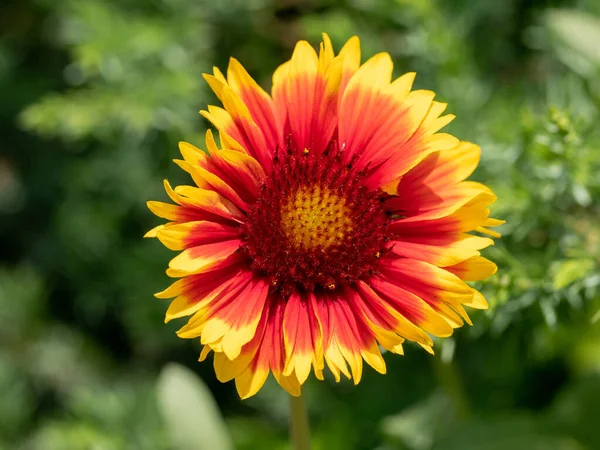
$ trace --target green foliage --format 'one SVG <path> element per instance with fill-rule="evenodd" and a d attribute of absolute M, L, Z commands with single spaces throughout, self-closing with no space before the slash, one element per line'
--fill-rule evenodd
<path fill-rule="evenodd" d="M 551 10 L 546 14 L 545 21 L 557 55 L 569 68 L 587 78 L 595 77 L 600 71 L 600 49 L 596 44 L 600 39 L 600 19 L 576 10 Z M 576 34 L 572 30 L 577 30 Z"/>
<path fill-rule="evenodd" d="M 189 369 L 171 363 L 163 369 L 157 384 L 159 403 L 175 446 L 183 450 L 204 450 L 219 449 L 228 450 L 233 448 L 229 436 L 217 407 L 207 387 Z"/>
<path fill-rule="evenodd" d="M 417 71 L 416 87 L 434 90 L 457 116 L 447 131 L 483 146 L 482 162 L 473 177 L 490 185 L 499 197 L 492 215 L 505 220 L 500 241 L 485 254 L 499 264 L 498 274 L 478 286 L 490 301 L 489 311 L 473 314 L 475 326 L 459 330 L 452 339 L 436 343 L 440 356 L 432 357 L 409 345 L 403 358 L 385 355 L 389 374 L 383 377 L 368 370 L 359 386 L 310 380 L 305 389 L 313 427 L 313 445 L 316 450 L 367 449 L 448 450 L 459 449 L 599 449 L 600 359 L 600 104 L 600 6 L 593 0 L 467 1 L 422 0 L 298 1 L 262 0 L 66 0 L 6 0 L 0 16 L 0 249 L 0 448 L 44 450 L 95 449 L 287 449 L 287 398 L 271 379 L 256 397 L 240 403 L 232 384 L 217 383 L 210 363 L 196 364 L 198 345 L 175 338 L 176 324 L 162 324 L 167 304 L 151 296 L 169 283 L 163 271 L 171 252 L 140 237 L 157 223 L 144 206 L 146 199 L 165 199 L 160 180 L 167 176 L 174 184 L 187 179 L 170 160 L 177 157 L 177 140 L 201 144 L 206 124 L 196 112 L 215 100 L 200 76 L 215 64 L 224 70 L 232 54 L 268 89 L 272 71 L 289 56 L 296 40 L 305 38 L 315 45 L 325 30 L 338 48 L 351 34 L 360 35 L 364 58 L 388 50 L 396 64 L 396 74 Z M 172 364 L 183 362 L 199 374 Z"/>

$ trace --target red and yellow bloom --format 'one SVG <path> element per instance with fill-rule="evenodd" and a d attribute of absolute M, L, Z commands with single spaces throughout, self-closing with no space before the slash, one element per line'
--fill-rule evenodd
<path fill-rule="evenodd" d="M 379 53 L 361 65 L 359 40 L 354 36 L 336 57 L 326 34 L 318 55 L 304 40 L 297 44 L 291 59 L 274 72 L 271 96 L 262 89 L 235 59 L 231 59 L 226 76 L 217 69 L 205 77 L 224 107 L 209 106 L 202 114 L 219 130 L 219 143 L 208 131 L 205 152 L 185 142 L 179 145 L 184 159 L 176 162 L 193 177 L 196 187 L 164 185 L 173 203 L 148 202 L 151 211 L 170 222 L 147 233 L 180 254 L 170 261 L 168 275 L 179 279 L 156 297 L 173 299 L 166 314 L 166 320 L 192 315 L 178 335 L 184 338 L 200 338 L 203 348 L 200 361 L 213 351 L 216 376 L 222 381 L 234 380 L 243 399 L 258 392 L 270 372 L 291 395 L 298 395 L 311 370 L 322 380 L 325 364 L 339 381 L 341 374 L 359 383 L 364 360 L 378 372 L 386 373 L 380 347 L 402 354 L 404 340 L 414 341 L 432 353 L 432 336 L 445 337 L 470 320 L 464 307 L 483 309 L 488 306 L 482 295 L 464 282 L 492 276 L 497 267 L 479 254 L 498 234 L 487 229 L 502 222 L 489 217 L 489 206 L 497 199 L 488 187 L 466 179 L 478 165 L 480 148 L 439 131 L 454 118 L 442 114 L 447 105 L 434 101 L 434 92 L 411 89 L 415 73 L 408 73 L 392 81 L 393 62 L 387 53 Z"/>

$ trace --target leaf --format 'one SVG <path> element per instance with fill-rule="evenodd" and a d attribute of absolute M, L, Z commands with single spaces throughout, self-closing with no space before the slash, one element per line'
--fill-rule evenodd
<path fill-rule="evenodd" d="M 200 378 L 192 371 L 180 365 L 171 363 L 163 369 L 158 379 L 157 388 L 159 408 L 167 426 L 175 447 L 180 450 L 229 450 L 233 448 L 228 431 L 212 395 Z"/>
<path fill-rule="evenodd" d="M 431 450 L 563 450 L 580 450 L 584 449 L 577 441 L 570 437 L 556 434 L 545 430 L 531 417 L 525 414 L 516 414 L 506 418 L 478 418 L 465 423 L 458 424 L 450 428 L 448 433 L 437 439 Z"/>
<path fill-rule="evenodd" d="M 559 261 L 555 263 L 552 269 L 554 274 L 553 279 L 553 285 L 554 289 L 558 290 L 570 285 L 570 284 L 583 278 L 594 268 L 594 262 L 592 259 L 584 258 L 574 259 Z"/>
<path fill-rule="evenodd" d="M 558 394 L 550 410 L 549 418 L 554 427 L 575 437 L 589 448 L 594 449 L 598 448 L 598 406 L 600 403 L 600 377 L 597 373 L 590 376 L 581 378 L 578 382 L 571 384 Z"/>
<path fill-rule="evenodd" d="M 575 200 L 578 204 L 582 206 L 587 207 L 591 205 L 593 201 L 592 197 L 588 189 L 584 186 L 580 184 L 574 184 L 572 188 L 572 193 Z"/>
<path fill-rule="evenodd" d="M 408 408 L 396 415 L 385 418 L 382 423 L 382 427 L 384 434 L 400 441 L 408 448 L 412 450 L 427 450 L 431 448 L 436 434 L 440 432 L 443 427 L 450 425 L 454 420 L 455 414 L 455 410 L 450 400 L 444 394 L 437 392 L 426 399 Z"/>
<path fill-rule="evenodd" d="M 600 70 L 600 28 L 600 19 L 584 12 L 564 9 L 555 9 L 547 13 L 545 19 L 545 25 L 550 34 L 550 42 L 559 59 L 566 65 L 574 71 L 585 77 L 596 76 Z"/>

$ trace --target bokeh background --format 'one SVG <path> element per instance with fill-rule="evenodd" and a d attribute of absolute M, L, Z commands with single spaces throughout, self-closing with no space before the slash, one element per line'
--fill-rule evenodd
<path fill-rule="evenodd" d="M 179 340 L 174 333 L 182 323 L 162 324 L 167 304 L 151 296 L 169 283 L 163 271 L 172 254 L 156 241 L 141 239 L 144 232 L 160 222 L 144 207 L 147 199 L 163 200 L 162 178 L 178 184 L 189 180 L 170 160 L 178 157 L 177 142 L 184 139 L 202 146 L 206 123 L 196 112 L 215 100 L 200 75 L 216 65 L 223 69 L 232 54 L 268 89 L 272 71 L 290 56 L 294 43 L 303 37 L 316 45 L 325 30 L 338 48 L 350 35 L 360 35 L 365 56 L 388 50 L 396 64 L 396 74 L 417 71 L 416 87 L 435 90 L 457 116 L 447 131 L 483 146 L 482 162 L 474 177 L 491 185 L 500 198 L 493 215 L 508 221 L 500 230 L 505 236 L 485 254 L 499 264 L 499 273 L 480 286 L 491 304 L 489 311 L 473 313 L 474 323 L 439 345 L 435 358 L 410 345 L 404 357 L 386 355 L 388 376 L 367 370 L 361 384 L 309 381 L 306 390 L 316 450 L 378 449 L 435 450 L 600 450 L 600 65 L 600 0 L 583 0 L 1 0 L 0 17 L 0 449 L 64 450 L 177 449 L 194 450 L 287 449 L 287 398 L 272 380 L 251 400 L 240 402 L 233 385 L 216 382 L 210 363 L 198 364 L 199 342 Z"/>

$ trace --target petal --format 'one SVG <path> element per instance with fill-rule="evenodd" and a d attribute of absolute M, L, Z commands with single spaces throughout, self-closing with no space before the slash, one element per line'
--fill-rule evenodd
<path fill-rule="evenodd" d="M 426 233 L 416 233 L 412 235 L 399 236 L 392 243 L 391 252 L 397 256 L 424 261 L 440 267 L 455 265 L 461 262 L 478 255 L 480 250 L 494 244 L 493 239 L 474 236 L 463 233 L 444 233 L 433 235 Z"/>
<path fill-rule="evenodd" d="M 210 346 L 206 345 L 204 346 L 203 347 L 201 353 L 198 360 L 199 362 L 203 362 L 208 356 L 208 355 L 212 350 Z"/>
<path fill-rule="evenodd" d="M 483 310 L 488 309 L 488 304 L 486 300 L 482 294 L 478 291 L 474 289 L 473 288 L 474 293 L 473 300 L 469 303 L 464 305 L 472 308 L 477 309 Z"/>
<path fill-rule="evenodd" d="M 323 339 L 324 359 L 335 378 L 336 382 L 340 382 L 340 373 L 344 374 L 347 378 L 351 378 L 345 359 L 340 349 L 337 341 L 334 337 L 334 330 L 333 315 L 330 309 L 330 305 L 324 295 L 313 296 L 312 301 L 314 308 L 315 315 L 320 325 L 322 331 Z"/>
<path fill-rule="evenodd" d="M 393 124 L 394 144 L 403 143 L 410 137 L 410 131 L 403 130 L 398 126 L 405 111 L 394 101 L 393 97 L 385 94 L 384 90 L 390 83 L 393 66 L 391 59 L 387 53 L 381 53 L 371 58 L 362 66 L 356 72 L 349 81 L 343 93 L 339 109 L 339 139 L 352 154 L 358 154 L 365 160 L 371 161 L 376 149 L 369 143 L 379 137 L 383 140 L 392 137 L 390 128 Z"/>
<path fill-rule="evenodd" d="M 258 160 L 263 167 L 269 167 L 271 156 L 276 148 L 267 148 L 264 136 L 261 130 L 253 120 L 247 107 L 237 94 L 229 86 L 224 86 L 221 94 L 221 98 L 224 108 L 209 106 L 207 111 L 201 111 L 201 115 L 207 119 L 237 147 L 239 145 L 249 154 Z"/>
<path fill-rule="evenodd" d="M 373 57 L 357 70 L 344 89 L 339 111 L 339 139 L 349 151 L 348 156 L 358 155 L 357 163 L 371 168 L 371 172 L 367 180 L 368 185 L 375 188 L 397 178 L 412 168 L 430 153 L 436 150 L 454 147 L 459 142 L 450 135 L 434 135 L 440 128 L 451 120 L 453 116 L 439 117 L 446 105 L 433 101 L 434 94 L 430 91 L 410 91 L 415 74 L 407 74 L 392 83 L 391 78 L 393 66 L 390 56 L 385 52 Z"/>
<path fill-rule="evenodd" d="M 245 371 L 236 378 L 236 387 L 241 398 L 247 398 L 255 394 L 263 386 L 270 369 L 279 384 L 291 395 L 296 396 L 300 395 L 300 384 L 294 375 L 287 376 L 283 375 L 283 371 L 285 363 L 285 353 L 282 332 L 282 327 L 285 305 L 285 301 L 279 297 L 271 296 L 268 302 L 268 309 L 265 313 L 266 321 L 263 335 L 254 358 Z"/>
<path fill-rule="evenodd" d="M 177 186 L 174 190 L 170 185 L 166 179 L 164 182 L 166 192 L 173 201 L 185 209 L 187 220 L 204 220 L 221 221 L 224 219 L 235 221 L 240 221 L 245 218 L 244 214 L 228 200 L 218 193 L 211 190 L 197 188 L 189 186 Z M 160 214 L 161 209 L 166 210 L 168 218 L 181 211 L 176 208 L 165 208 L 165 204 L 158 202 L 148 202 L 149 208 L 159 216 L 164 217 L 165 215 Z"/>
<path fill-rule="evenodd" d="M 323 41 L 320 43 L 319 60 L 319 72 L 324 72 L 334 58 L 335 57 L 333 48 L 332 43 L 330 37 L 326 33 L 322 33 L 322 37 Z"/>
<path fill-rule="evenodd" d="M 257 326 L 262 315 L 268 292 L 269 286 L 265 281 L 259 279 L 254 281 L 236 296 L 215 302 L 207 313 L 202 333 L 202 344 L 221 341 L 222 350 L 229 359 L 233 360 L 238 357 L 243 346 L 252 340 L 255 334 Z"/>
<path fill-rule="evenodd" d="M 410 93 L 399 109 L 403 114 L 400 121 L 395 124 L 389 122 L 386 129 L 382 129 L 378 139 L 371 143 L 373 151 L 370 160 L 374 168 L 366 181 L 372 187 L 378 187 L 397 179 L 411 170 L 430 154 L 437 151 L 452 149 L 460 143 L 454 136 L 444 133 L 436 133 L 440 128 L 451 120 L 455 116 L 449 115 L 439 117 L 443 109 L 442 104 L 433 101 L 434 92 L 417 90 Z M 402 126 L 402 131 L 398 134 L 397 128 Z M 408 141 L 404 138 L 408 136 Z"/>
<path fill-rule="evenodd" d="M 155 294 L 158 298 L 167 298 L 176 297 L 170 304 L 165 317 L 165 323 L 173 319 L 193 314 L 200 310 L 203 306 L 210 302 L 215 298 L 230 289 L 235 281 L 239 281 L 238 276 L 242 270 L 239 258 L 233 257 L 216 265 L 206 272 L 188 276 L 177 281 L 164 291 L 159 293 Z"/>
<path fill-rule="evenodd" d="M 328 147 L 338 123 L 337 118 L 338 95 L 342 77 L 343 61 L 339 57 L 332 60 L 331 64 L 325 65 L 320 65 L 318 75 L 315 84 L 315 96 L 314 98 L 311 128 L 309 142 L 303 143 L 304 147 L 316 152 L 318 154 L 322 154 Z"/>
<path fill-rule="evenodd" d="M 487 218 L 483 225 L 484 226 L 476 227 L 474 231 L 496 238 L 500 238 L 501 234 L 495 231 L 490 230 L 486 227 L 494 227 L 499 226 L 505 223 L 505 221 L 492 218 Z"/>
<path fill-rule="evenodd" d="M 241 397 L 246 398 L 256 393 L 265 382 L 270 370 L 255 370 L 256 368 L 251 366 L 255 358 L 263 339 L 267 325 L 269 304 L 267 304 L 258 324 L 253 338 L 248 343 L 243 346 L 239 356 L 232 361 L 223 353 L 215 353 L 214 366 L 217 377 L 220 381 L 225 382 L 235 378 L 236 386 Z"/>
<path fill-rule="evenodd" d="M 348 306 L 345 300 L 331 297 L 326 300 L 329 306 L 330 328 L 330 332 L 329 347 L 335 346 L 349 365 L 354 380 L 354 384 L 358 384 L 362 376 L 362 370 L 363 366 L 360 351 L 360 345 L 356 331 L 356 324 L 353 315 L 347 312 Z M 324 352 L 327 356 L 328 349 Z"/>
<path fill-rule="evenodd" d="M 287 107 L 287 80 L 289 76 L 291 61 L 287 61 L 281 65 L 274 71 L 272 79 L 272 91 L 271 95 L 274 103 L 275 116 L 279 129 L 283 129 L 286 122 L 288 112 Z"/>
<path fill-rule="evenodd" d="M 283 321 L 283 332 L 286 354 L 286 365 L 283 374 L 288 376 L 294 371 L 300 384 L 304 383 L 309 375 L 312 363 L 316 363 L 319 371 L 316 353 L 318 348 L 322 346 L 321 330 L 312 310 L 311 301 L 309 296 L 314 294 L 301 295 L 295 293 L 291 295 L 286 304 Z"/>
<path fill-rule="evenodd" d="M 433 294 L 443 296 L 445 301 L 463 303 L 471 300 L 473 295 L 472 290 L 467 284 L 454 274 L 450 272 L 445 268 L 440 268 L 431 264 L 422 261 L 403 258 L 386 261 L 382 263 L 382 271 L 397 284 L 405 289 L 415 293 L 420 296 L 429 295 Z"/>
<path fill-rule="evenodd" d="M 436 152 L 430 155 L 419 164 L 403 176 L 398 187 L 398 193 L 411 192 L 421 192 L 426 189 L 435 192 L 443 190 L 464 180 L 473 173 L 479 162 L 481 153 L 480 147 L 474 144 L 464 141 L 452 149 Z"/>
<path fill-rule="evenodd" d="M 213 216 L 207 214 L 207 213 L 196 209 L 183 207 L 181 206 L 155 201 L 148 201 L 147 206 L 150 210 L 153 213 L 157 216 L 172 221 L 183 222 L 191 220 L 209 220 Z M 152 233 L 157 229 L 153 229 Z"/>
<path fill-rule="evenodd" d="M 451 335 L 453 331 L 451 326 L 421 298 L 414 294 L 393 283 L 388 279 L 383 279 L 379 277 L 373 277 L 370 282 L 373 289 L 395 309 L 410 321 L 424 330 L 429 333 L 439 337 L 446 337 Z"/>
<path fill-rule="evenodd" d="M 174 319 L 194 314 L 202 308 L 205 304 L 210 302 L 220 295 L 222 295 L 231 288 L 233 284 L 230 273 L 227 277 L 222 275 L 207 279 L 204 283 L 200 284 L 196 280 L 180 295 L 172 301 L 165 315 L 165 324 Z"/>
<path fill-rule="evenodd" d="M 239 231 L 237 228 L 208 221 L 191 221 L 193 222 L 173 223 L 169 223 L 159 229 L 156 234 L 161 243 L 171 250 L 183 250 L 184 248 L 230 240 L 235 239 L 239 237 Z"/>
<path fill-rule="evenodd" d="M 324 32 L 323 37 L 323 41 L 320 45 L 320 49 L 318 65 L 318 71 L 315 82 L 315 92 L 312 111 L 310 138 L 308 142 L 299 144 L 319 154 L 323 153 L 329 146 L 335 130 L 337 126 L 337 113 L 339 94 L 338 96 L 343 74 L 344 62 L 342 56 L 334 57 L 332 45 L 328 36 Z"/>
<path fill-rule="evenodd" d="M 384 303 L 367 285 L 366 287 L 376 300 L 372 301 L 370 295 L 365 295 L 364 300 L 359 291 L 363 288 L 357 287 L 358 290 L 347 288 L 345 294 L 349 301 L 349 304 L 358 320 L 362 322 L 365 326 L 369 328 L 371 333 L 380 345 L 384 348 L 393 353 L 402 353 L 402 344 L 406 340 L 397 333 L 400 323 L 390 309 L 384 305 Z M 430 340 L 424 332 L 423 334 L 426 338 Z M 413 327 L 415 326 L 409 323 Z"/>
<path fill-rule="evenodd" d="M 341 102 L 342 98 L 342 94 L 351 78 L 360 67 L 361 56 L 360 41 L 357 36 L 352 36 L 345 44 L 340 51 L 339 55 L 343 61 L 342 79 L 340 87 L 340 94 L 339 101 Z"/>
<path fill-rule="evenodd" d="M 288 127 L 294 144 L 298 149 L 311 148 L 311 126 L 313 122 L 313 115 L 315 96 L 315 89 L 318 71 L 319 59 L 314 49 L 305 41 L 299 41 L 296 45 L 291 60 L 275 72 L 273 82 L 272 95 L 280 121 L 284 126 L 284 131 Z"/>
<path fill-rule="evenodd" d="M 215 348 L 214 343 L 218 341 L 220 345 L 220 339 L 210 339 L 211 336 L 202 334 L 207 322 L 207 321 L 216 310 L 224 305 L 229 304 L 232 300 L 236 300 L 242 293 L 248 289 L 253 280 L 252 274 L 246 270 L 241 270 L 231 278 L 231 282 L 227 284 L 225 289 L 219 291 L 217 295 L 210 295 L 200 300 L 200 305 L 195 313 L 181 329 L 177 331 L 177 335 L 182 338 L 195 338 L 201 335 L 201 344 L 210 344 L 214 351 Z M 220 347 L 219 351 L 223 351 Z"/>
<path fill-rule="evenodd" d="M 176 281 L 169 287 L 163 291 L 154 294 L 156 298 L 166 299 L 175 297 L 181 294 L 189 283 L 198 278 L 194 276 L 198 275 L 211 273 L 215 273 L 222 270 L 226 270 L 232 272 L 237 272 L 245 261 L 241 253 L 237 252 L 213 265 L 208 266 L 207 265 L 203 271 L 199 271 L 193 274 L 186 274 L 186 277 Z"/>
<path fill-rule="evenodd" d="M 491 192 L 488 188 L 478 183 L 468 182 L 460 183 L 471 174 L 479 162 L 480 154 L 480 147 L 467 142 L 461 142 L 455 148 L 435 152 L 431 154 L 401 177 L 390 194 L 395 195 L 388 203 L 388 207 L 393 210 L 401 211 L 403 216 L 412 217 L 428 212 L 428 216 L 420 219 L 441 217 L 454 211 L 480 193 L 486 191 Z"/>
<path fill-rule="evenodd" d="M 247 202 L 240 196 L 236 190 L 212 172 L 199 165 L 195 165 L 191 164 L 186 161 L 174 160 L 181 168 L 190 174 L 198 187 L 214 191 L 229 201 L 238 208 L 241 212 L 247 212 L 250 208 Z"/>
<path fill-rule="evenodd" d="M 247 368 L 255 353 L 249 352 L 241 352 L 239 356 L 232 360 L 230 360 L 224 352 L 215 352 L 213 363 L 214 370 L 218 380 L 223 383 L 230 381 L 238 376 Z M 211 349 L 210 345 L 206 345 L 205 347 Z M 254 352 L 256 351 L 256 347 L 254 347 Z"/>
<path fill-rule="evenodd" d="M 487 189 L 486 191 L 481 191 L 462 205 L 459 203 L 443 208 L 445 213 L 451 213 L 448 215 L 440 217 L 440 211 L 431 212 L 427 212 L 395 221 L 390 225 L 390 230 L 401 235 L 423 234 L 428 233 L 433 234 L 449 232 L 466 232 L 474 230 L 478 227 L 485 223 L 490 213 L 488 206 L 496 201 L 497 197 Z"/>
<path fill-rule="evenodd" d="M 370 329 L 357 319 L 346 298 L 342 297 L 338 297 L 333 303 L 335 307 L 334 319 L 334 335 L 338 340 L 341 351 L 351 368 L 354 380 L 354 384 L 358 384 L 361 378 L 362 370 L 362 361 L 363 359 L 381 374 L 386 372 L 385 364 Z"/>
<path fill-rule="evenodd" d="M 495 201 L 496 197 L 488 187 L 482 184 L 470 181 L 464 181 L 439 190 L 434 191 L 425 186 L 398 187 L 399 194 L 386 200 L 386 209 L 405 217 L 401 220 L 405 223 L 424 221 L 444 217 L 453 213 L 470 202 L 477 200 L 487 206 Z"/>
<path fill-rule="evenodd" d="M 470 324 L 470 320 L 462 305 L 470 302 L 473 297 L 472 289 L 454 274 L 444 269 L 422 261 L 407 259 L 395 259 L 383 263 L 380 277 L 414 294 L 425 301 L 436 311 L 451 320 L 454 326 L 462 326 L 464 320 Z"/>
<path fill-rule="evenodd" d="M 231 58 L 229 64 L 227 74 L 227 80 L 231 88 L 241 99 L 247 107 L 253 120 L 262 132 L 265 140 L 266 149 L 271 156 L 280 139 L 280 134 L 275 119 L 273 102 L 271 98 L 256 82 L 236 59 Z"/>
<path fill-rule="evenodd" d="M 222 101 L 222 93 L 224 88 L 228 83 L 220 70 L 215 66 L 213 66 L 213 74 L 203 74 L 203 77 L 220 101 Z"/>
<path fill-rule="evenodd" d="M 206 143 L 210 157 L 190 144 L 180 141 L 180 150 L 185 160 L 189 165 L 185 169 L 193 175 L 197 175 L 202 184 L 198 187 L 211 186 L 225 196 L 237 204 L 234 200 L 242 198 L 241 202 L 254 203 L 258 194 L 258 189 L 265 177 L 265 173 L 258 161 L 251 156 L 235 150 L 219 150 L 212 133 L 209 129 L 206 134 Z M 206 178 L 206 171 L 213 175 L 212 179 Z M 234 198 L 231 198 L 229 192 L 233 191 Z M 216 177 L 217 184 L 213 181 Z M 227 186 L 222 186 L 223 182 Z"/>
<path fill-rule="evenodd" d="M 253 363 L 246 367 L 244 371 L 239 375 L 235 379 L 236 388 L 241 399 L 246 399 L 256 394 L 263 386 L 269 374 L 269 367 L 265 364 L 257 364 Z"/>
<path fill-rule="evenodd" d="M 209 244 L 199 245 L 193 247 L 187 248 L 169 262 L 169 267 L 173 269 L 189 273 L 193 273 L 201 270 L 205 270 L 211 266 L 225 259 L 238 250 L 241 244 L 241 239 L 234 239 L 230 240 L 224 241 Z"/>
<path fill-rule="evenodd" d="M 262 166 L 253 157 L 231 150 L 222 150 L 213 156 L 214 165 L 217 169 L 219 174 L 229 185 L 234 187 L 237 193 L 248 202 L 254 202 L 258 196 L 258 189 L 263 182 L 266 176 Z"/>
<path fill-rule="evenodd" d="M 387 90 L 388 93 L 390 94 L 399 102 L 405 101 L 408 97 L 410 93 L 416 76 L 416 72 L 410 72 L 404 74 L 392 82 Z"/>
<path fill-rule="evenodd" d="M 143 238 L 156 238 L 159 230 L 163 228 L 166 225 L 158 225 L 144 234 Z"/>
<path fill-rule="evenodd" d="M 433 342 L 427 333 L 421 329 L 414 323 L 408 319 L 396 308 L 382 297 L 377 294 L 367 283 L 360 281 L 357 285 L 357 289 L 358 295 L 356 303 L 357 307 L 360 307 L 370 326 L 377 334 L 378 339 L 384 347 L 395 353 L 402 353 L 402 349 L 401 345 L 404 339 L 416 342 L 425 346 L 432 346 Z"/>
<path fill-rule="evenodd" d="M 496 273 L 497 271 L 497 265 L 482 256 L 476 256 L 453 266 L 446 267 L 447 270 L 455 274 L 463 280 L 468 281 L 478 281 L 483 280 Z"/>
<path fill-rule="evenodd" d="M 324 356 L 328 366 L 338 382 L 342 373 L 349 378 L 353 378 L 355 384 L 359 383 L 362 377 L 363 359 L 376 370 L 381 373 L 385 373 L 385 365 L 373 334 L 371 330 L 360 317 L 356 316 L 345 295 L 337 294 L 323 294 L 315 297 L 316 311 L 323 330 Z M 348 372 L 348 365 L 351 372 Z"/>

